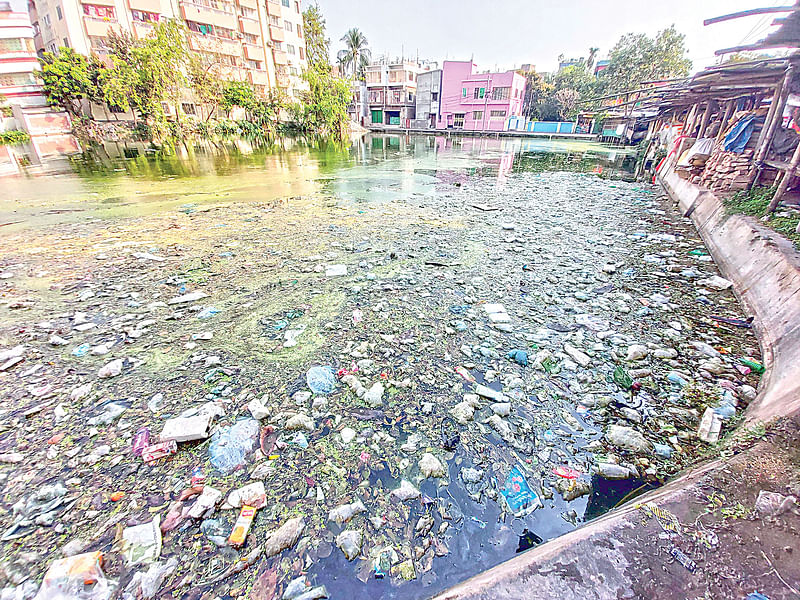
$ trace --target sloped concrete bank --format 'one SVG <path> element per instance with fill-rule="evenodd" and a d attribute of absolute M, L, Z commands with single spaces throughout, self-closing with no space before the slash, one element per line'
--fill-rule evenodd
<path fill-rule="evenodd" d="M 784 579 L 800 581 L 800 563 L 782 548 L 797 544 L 796 526 L 800 525 L 800 517 L 789 512 L 784 529 L 765 531 L 760 520 L 731 521 L 723 517 L 714 530 L 721 540 L 710 553 L 700 550 L 700 554 L 709 557 L 693 573 L 671 555 L 672 548 L 695 549 L 697 532 L 669 539 L 656 518 L 646 518 L 638 506 L 649 501 L 675 515 L 681 523 L 696 523 L 703 516 L 712 528 L 714 515 L 708 512 L 708 494 L 719 489 L 751 511 L 760 489 L 784 493 L 800 491 L 786 488 L 786 476 L 761 481 L 760 459 L 766 456 L 790 473 L 798 473 L 797 432 L 800 428 L 800 256 L 789 242 L 751 217 L 726 214 L 721 201 L 713 194 L 670 174 L 659 179 L 664 188 L 691 218 L 723 274 L 734 283 L 735 292 L 753 318 L 767 371 L 762 379 L 757 397 L 745 413 L 750 422 L 768 421 L 776 417 L 788 417 L 784 438 L 765 441 L 730 459 L 720 459 L 699 466 L 660 489 L 643 496 L 573 532 L 542 545 L 474 577 L 437 596 L 436 600 L 543 598 L 575 599 L 662 598 L 710 597 L 715 598 L 742 598 L 757 588 L 774 600 L 792 595 L 774 573 L 782 570 Z M 762 560 L 747 539 L 771 555 L 768 561 Z"/>

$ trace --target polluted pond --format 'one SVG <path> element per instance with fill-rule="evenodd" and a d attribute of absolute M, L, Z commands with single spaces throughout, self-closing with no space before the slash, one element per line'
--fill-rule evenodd
<path fill-rule="evenodd" d="M 714 450 L 753 398 L 763 369 L 750 323 L 691 225 L 655 187 L 604 178 L 561 159 L 558 171 L 529 167 L 543 163 L 519 151 L 510 161 L 491 151 L 483 156 L 422 141 L 415 151 L 339 161 L 314 192 L 285 200 L 212 203 L 191 211 L 169 205 L 146 214 L 54 223 L 5 235 L 0 270 L 2 295 L 0 339 L 0 539 L 2 599 L 208 599 L 424 598 L 570 530 L 661 483 Z M 401 196 L 371 204 L 365 189 L 356 202 L 336 194 L 336 177 L 362 180 L 370 164 L 418 173 Z M 224 182 L 234 192 L 246 179 L 233 172 Z"/>

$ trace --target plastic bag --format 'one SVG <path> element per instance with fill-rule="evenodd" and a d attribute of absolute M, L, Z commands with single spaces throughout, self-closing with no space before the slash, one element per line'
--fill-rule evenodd
<path fill-rule="evenodd" d="M 116 586 L 113 582 L 107 579 L 102 571 L 100 563 L 102 556 L 101 552 L 90 552 L 54 561 L 49 568 L 34 600 L 109 600 Z"/>
<path fill-rule="evenodd" d="M 518 517 L 523 517 L 536 509 L 541 507 L 542 503 L 538 496 L 530 487 L 518 466 L 514 466 L 510 471 L 500 492 L 509 508 L 510 512 Z"/>
<path fill-rule="evenodd" d="M 148 600 L 154 597 L 158 593 L 165 578 L 171 574 L 176 569 L 178 562 L 176 558 L 172 557 L 165 563 L 156 563 L 150 566 L 148 570 L 144 572 L 137 572 L 125 589 L 123 596 L 123 600 Z M 141 589 L 141 595 L 137 594 Z"/>
<path fill-rule="evenodd" d="M 150 563 L 157 559 L 160 555 L 162 544 L 162 538 L 160 528 L 160 516 L 157 514 L 151 522 L 140 525 L 125 528 L 122 533 L 123 541 L 123 553 L 129 566 L 145 563 Z"/>
<path fill-rule="evenodd" d="M 337 384 L 333 368 L 329 367 L 316 366 L 309 369 L 306 376 L 307 386 L 316 394 L 328 394 L 334 391 Z"/>
<path fill-rule="evenodd" d="M 222 428 L 213 435 L 209 447 L 210 461 L 215 468 L 224 474 L 228 474 L 244 464 L 246 457 L 254 449 L 260 428 L 259 423 L 252 419 L 242 419 L 231 426 Z"/>

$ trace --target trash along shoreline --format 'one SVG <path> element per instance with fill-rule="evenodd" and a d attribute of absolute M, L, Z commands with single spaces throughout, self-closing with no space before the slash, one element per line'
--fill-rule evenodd
<path fill-rule="evenodd" d="M 92 219 L 7 236 L 0 272 L 3 295 L 0 359 L 0 539 L 2 600 L 145 598 L 425 598 L 598 516 L 716 452 L 721 438 L 736 428 L 764 370 L 752 326 L 692 226 L 656 188 L 569 172 L 513 172 L 501 183 L 479 173 L 437 178 L 435 191 L 377 205 L 347 204 L 321 193 L 278 204 L 219 204 L 115 220 Z"/>

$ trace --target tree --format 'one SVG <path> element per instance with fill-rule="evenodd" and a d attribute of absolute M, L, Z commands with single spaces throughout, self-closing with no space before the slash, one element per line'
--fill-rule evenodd
<path fill-rule="evenodd" d="M 61 47 L 57 55 L 46 51 L 40 60 L 43 88 L 49 104 L 63 107 L 72 116 L 77 117 L 81 116 L 83 99 L 93 94 L 90 90 L 93 84 L 92 68 L 88 59 L 69 48 Z"/>
<path fill-rule="evenodd" d="M 541 108 L 543 103 L 554 91 L 554 85 L 546 81 L 542 75 L 533 71 L 520 73 L 526 78 L 525 94 L 523 98 L 522 114 L 529 119 L 542 119 Z"/>
<path fill-rule="evenodd" d="M 306 69 L 302 77 L 309 83 L 309 90 L 303 94 L 303 103 L 292 107 L 295 124 L 301 129 L 340 139 L 344 137 L 349 119 L 347 108 L 351 98 L 350 81 L 343 78 L 334 76 L 331 71 L 320 67 Z"/>
<path fill-rule="evenodd" d="M 206 121 L 210 120 L 222 102 L 225 83 L 220 76 L 220 65 L 219 60 L 210 57 L 217 55 L 201 54 L 192 54 L 189 59 L 188 66 L 188 80 L 196 96 L 206 109 Z"/>
<path fill-rule="evenodd" d="M 248 82 L 240 81 L 226 81 L 223 85 L 222 89 L 220 107 L 228 117 L 232 109 L 238 106 L 246 110 L 254 106 L 257 101 L 254 90 Z"/>
<path fill-rule="evenodd" d="M 352 28 L 342 37 L 341 41 L 345 43 L 346 48 L 338 53 L 338 59 L 345 72 L 349 70 L 351 75 L 358 80 L 364 80 L 364 72 L 369 63 L 371 56 L 367 39 L 361 31 L 357 28 Z"/>
<path fill-rule="evenodd" d="M 596 56 L 599 49 L 598 47 L 590 47 L 589 51 L 589 55 L 586 61 L 586 69 L 588 73 L 592 74 L 595 63 Z"/>
<path fill-rule="evenodd" d="M 306 43 L 306 52 L 308 63 L 310 67 L 331 68 L 329 55 L 330 49 L 330 40 L 326 38 L 326 22 L 322 14 L 318 4 L 315 3 L 307 8 L 303 13 L 303 27 Z"/>
<path fill-rule="evenodd" d="M 576 91 L 580 97 L 590 97 L 594 92 L 596 81 L 594 77 L 588 73 L 584 62 L 580 61 L 578 64 L 567 66 L 555 75 L 553 83 L 556 91 L 564 89 L 570 89 Z"/>
<path fill-rule="evenodd" d="M 629 33 L 621 37 L 610 53 L 610 65 L 599 75 L 607 93 L 620 92 L 638 89 L 647 81 L 684 76 L 688 75 L 691 68 L 691 61 L 686 57 L 685 36 L 677 32 L 674 25 L 661 31 L 653 39 L 646 35 Z"/>

